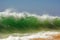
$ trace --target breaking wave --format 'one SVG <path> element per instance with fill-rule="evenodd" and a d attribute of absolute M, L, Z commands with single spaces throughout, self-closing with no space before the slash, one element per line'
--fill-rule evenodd
<path fill-rule="evenodd" d="M 1 40 L 33 40 L 33 38 L 48 38 L 53 37 L 51 35 L 55 34 L 59 34 L 60 32 L 55 32 L 53 31 L 52 33 L 52 30 L 59 30 L 60 28 L 60 17 L 56 16 L 52 16 L 45 14 L 43 15 L 31 14 L 27 12 L 16 12 L 12 10 L 8 9 L 2 12 L 0 12 L 0 35 L 2 34 L 2 36 L 7 35 L 6 34 L 9 36 L 6 38 L 0 39 Z M 42 32 L 43 31 L 45 32 Z M 48 31 L 48 32 L 47 33 L 47 31 Z M 50 31 L 51 31 L 51 32 L 50 33 Z M 16 34 L 15 35 L 15 33 L 16 33 Z M 30 33 L 31 33 L 31 34 L 30 35 Z M 8 34 L 9 34 L 10 35 L 8 35 Z M 4 34 L 4 35 L 3 35 L 3 34 Z M 0 37 L 1 37 L 1 36 L 0 36 Z"/>

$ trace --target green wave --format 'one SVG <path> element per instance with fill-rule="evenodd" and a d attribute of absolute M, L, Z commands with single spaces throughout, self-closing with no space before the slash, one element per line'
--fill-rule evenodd
<path fill-rule="evenodd" d="M 15 18 L 14 16 L 10 16 L 6 17 L 1 16 L 0 19 L 0 33 L 20 33 L 33 32 L 37 32 L 43 30 L 59 30 L 60 28 L 60 18 L 56 18 L 52 20 L 48 19 L 48 18 L 43 21 L 40 19 L 34 16 L 27 16 L 19 18 Z"/>

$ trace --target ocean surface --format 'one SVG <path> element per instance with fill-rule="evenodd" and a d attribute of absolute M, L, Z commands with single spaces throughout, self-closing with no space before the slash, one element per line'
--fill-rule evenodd
<path fill-rule="evenodd" d="M 0 40 L 44 40 L 42 39 L 46 40 L 44 39 L 48 40 L 52 40 L 53 39 L 53 35 L 58 35 L 59 34 L 60 36 L 60 17 L 56 16 L 53 16 L 46 14 L 43 15 L 31 14 L 27 12 L 15 12 L 11 10 L 8 9 L 2 12 L 0 12 Z M 58 37 L 60 37 L 59 35 Z M 2 35 L 1 36 L 1 34 L 2 34 Z M 56 40 L 57 40 L 57 39 L 56 38 Z"/>

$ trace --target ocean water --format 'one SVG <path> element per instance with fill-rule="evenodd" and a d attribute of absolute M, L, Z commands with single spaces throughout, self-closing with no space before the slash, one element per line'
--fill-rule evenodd
<path fill-rule="evenodd" d="M 0 38 L 0 40 L 31 40 L 32 38 L 50 38 L 51 37 L 51 35 L 54 35 L 54 34 L 59 34 L 60 32 L 57 31 L 60 31 L 60 17 L 57 16 L 51 16 L 51 15 L 44 14 L 44 15 L 31 14 L 27 12 L 16 12 L 8 9 L 2 12 L 0 12 L 0 35 L 1 35 L 0 37 L 2 36 L 7 35 L 7 37 L 4 38 Z M 8 34 L 10 34 L 8 35 Z M 54 31 L 53 31 L 54 30 Z M 2 35 L 1 34 L 2 34 Z"/>

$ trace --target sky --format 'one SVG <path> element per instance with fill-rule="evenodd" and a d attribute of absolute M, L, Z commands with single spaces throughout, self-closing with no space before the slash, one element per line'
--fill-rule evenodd
<path fill-rule="evenodd" d="M 0 0 L 0 12 L 5 10 L 9 8 L 11 8 L 15 9 L 20 12 L 24 12 L 24 11 L 32 13 L 39 14 L 37 15 L 47 14 L 55 16 L 60 16 L 60 0 Z"/>

